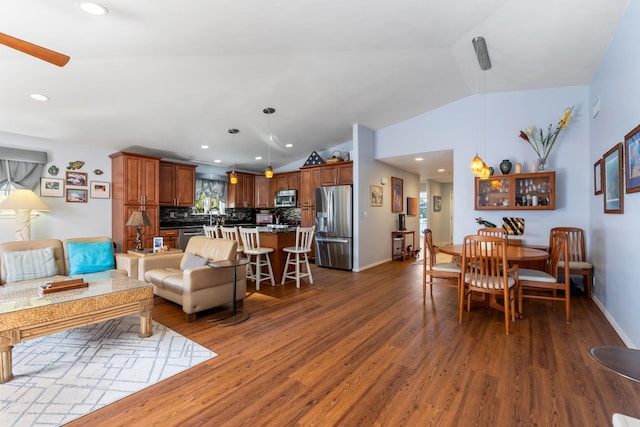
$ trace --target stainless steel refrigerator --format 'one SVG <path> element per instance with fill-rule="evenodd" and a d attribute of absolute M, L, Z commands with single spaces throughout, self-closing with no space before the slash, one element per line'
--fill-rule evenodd
<path fill-rule="evenodd" d="M 352 270 L 353 264 L 353 223 L 352 190 L 351 185 L 316 187 L 316 264 L 320 266 L 348 270 Z"/>

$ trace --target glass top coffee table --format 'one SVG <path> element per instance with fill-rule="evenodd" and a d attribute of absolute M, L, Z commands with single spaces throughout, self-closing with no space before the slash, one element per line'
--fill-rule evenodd
<path fill-rule="evenodd" d="M 81 326 L 95 323 L 132 314 L 140 314 L 140 337 L 152 336 L 151 312 L 153 307 L 153 286 L 145 282 L 133 279 L 121 273 L 102 272 L 73 277 L 82 277 L 88 283 L 88 287 L 44 294 L 42 297 L 38 296 L 38 288 L 48 282 L 63 281 L 71 278 L 61 276 L 51 279 L 6 285 L 0 287 L 0 383 L 8 382 L 13 377 L 11 357 L 12 347 L 22 341 Z"/>

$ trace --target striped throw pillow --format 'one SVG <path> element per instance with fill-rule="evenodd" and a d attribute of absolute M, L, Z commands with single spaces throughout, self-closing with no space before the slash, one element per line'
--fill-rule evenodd
<path fill-rule="evenodd" d="M 53 247 L 48 247 L 43 249 L 16 251 L 5 251 L 3 254 L 4 263 L 7 274 L 7 283 L 53 276 L 59 274 L 55 260 Z"/>

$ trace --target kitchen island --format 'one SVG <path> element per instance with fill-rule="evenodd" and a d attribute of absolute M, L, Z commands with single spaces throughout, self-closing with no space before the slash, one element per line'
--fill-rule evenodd
<path fill-rule="evenodd" d="M 260 243 L 262 247 L 266 247 L 274 249 L 273 253 L 269 254 L 273 271 L 274 278 L 276 285 L 281 283 L 286 260 L 286 254 L 282 249 L 286 247 L 295 246 L 296 242 L 296 230 L 291 228 L 284 230 L 277 230 L 277 232 L 270 231 L 266 232 L 260 231 Z"/>

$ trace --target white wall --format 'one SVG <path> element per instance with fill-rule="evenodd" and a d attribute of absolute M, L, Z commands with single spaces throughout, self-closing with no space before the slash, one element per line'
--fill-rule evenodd
<path fill-rule="evenodd" d="M 32 220 L 32 239 L 81 237 L 94 236 L 111 236 L 111 199 L 100 199 L 88 198 L 88 203 L 67 203 L 65 198 L 41 197 L 51 210 L 47 212 L 40 212 L 39 217 Z M 0 145 L 10 147 L 44 151 L 48 153 L 48 163 L 44 168 L 43 177 L 52 177 L 46 170 L 52 165 L 56 165 L 60 171 L 56 177 L 64 179 L 66 168 L 70 162 L 78 160 L 85 161 L 85 165 L 78 171 L 88 173 L 88 181 L 96 181 L 111 182 L 111 160 L 108 156 L 113 152 L 94 147 L 86 147 L 79 145 L 63 144 L 47 140 L 4 133 L 0 133 Z M 0 241 L 15 241 L 15 219 L 2 217 L 0 221 Z M 98 175 L 93 172 L 97 169 L 103 170 L 103 175 Z M 36 194 L 40 195 L 40 185 L 35 190 Z"/>
<path fill-rule="evenodd" d="M 590 238 L 593 243 L 589 256 L 595 267 L 595 298 L 628 346 L 636 348 L 640 347 L 640 311 L 636 309 L 640 296 L 640 266 L 637 247 L 640 236 L 638 224 L 638 214 L 640 210 L 640 193 L 624 194 L 624 214 L 603 214 L 603 195 L 594 196 L 590 186 L 588 196 L 591 213 Z M 589 155 L 589 168 L 617 143 L 623 141 L 625 135 L 640 123 L 640 106 L 637 101 L 640 97 L 640 86 L 638 79 L 638 70 L 640 66 L 640 58 L 637 53 L 637 42 L 640 38 L 640 2 L 629 2 L 626 11 L 596 74 L 590 89 L 588 105 L 592 106 L 600 98 L 601 111 L 594 119 L 586 110 L 585 115 L 590 122 Z"/>
<path fill-rule="evenodd" d="M 374 159 L 374 132 L 360 125 L 354 125 L 354 197 L 354 211 L 356 230 L 357 257 L 354 261 L 355 271 L 362 270 L 387 261 L 391 260 L 391 232 L 398 229 L 398 213 L 391 212 L 391 176 L 403 179 L 403 213 L 406 213 L 406 197 L 412 197 L 419 198 L 420 185 L 418 176 L 383 163 Z M 369 185 L 381 185 L 381 178 L 385 178 L 388 182 L 383 187 L 383 207 L 370 207 Z M 421 247 L 419 233 L 419 215 L 406 218 L 406 229 L 415 231 L 416 247 Z"/>
<path fill-rule="evenodd" d="M 375 158 L 380 158 L 447 149 L 454 149 L 454 241 L 461 241 L 464 236 L 475 232 L 479 225 L 474 221 L 478 216 L 500 225 L 503 216 L 517 216 L 525 218 L 525 232 L 523 239 L 526 244 L 547 245 L 550 228 L 561 225 L 572 225 L 587 229 L 589 225 L 589 201 L 588 194 L 592 185 L 592 163 L 589 158 L 588 149 L 589 131 L 587 86 L 544 90 L 490 94 L 486 94 L 486 148 L 480 151 L 487 164 L 499 171 L 498 164 L 505 158 L 527 164 L 537 157 L 533 149 L 518 137 L 520 130 L 532 125 L 546 127 L 551 123 L 556 123 L 566 107 L 575 106 L 575 118 L 560 136 L 550 157 L 550 168 L 556 171 L 556 211 L 474 211 L 474 179 L 469 167 L 481 138 L 481 116 L 477 96 L 467 98 L 403 122 L 385 128 L 377 132 Z"/>

